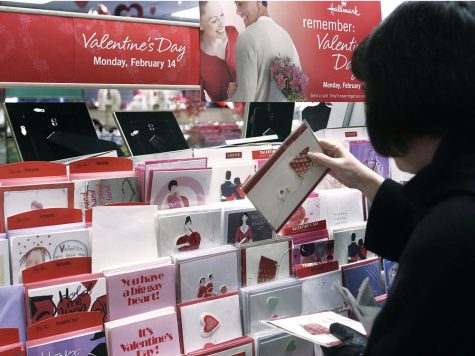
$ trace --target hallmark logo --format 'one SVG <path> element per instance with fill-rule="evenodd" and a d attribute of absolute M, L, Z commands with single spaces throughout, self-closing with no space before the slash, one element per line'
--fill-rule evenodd
<path fill-rule="evenodd" d="M 347 2 L 348 1 L 341 1 L 341 4 L 335 6 L 332 2 L 329 8 L 327 8 L 330 12 L 332 16 L 336 13 L 343 13 L 352 14 L 356 16 L 360 16 L 360 14 L 358 10 L 356 5 L 352 8 L 346 8 Z"/>

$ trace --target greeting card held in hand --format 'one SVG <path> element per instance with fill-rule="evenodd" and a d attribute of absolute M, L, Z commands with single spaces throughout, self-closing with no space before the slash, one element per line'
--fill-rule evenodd
<path fill-rule="evenodd" d="M 158 211 L 158 244 L 161 257 L 187 251 L 200 250 L 221 245 L 222 244 L 221 227 L 221 208 L 210 206 L 201 206 L 195 207 Z"/>
<path fill-rule="evenodd" d="M 160 309 L 105 323 L 109 355 L 152 355 L 175 356 L 180 354 L 180 346 L 176 312 L 173 307 L 169 307 Z"/>
<path fill-rule="evenodd" d="M 175 267 L 168 258 L 157 260 L 155 263 L 124 269 L 105 271 L 106 282 L 108 294 L 108 309 L 109 321 L 118 319 L 170 306 L 175 306 L 176 302 L 175 293 Z"/>
<path fill-rule="evenodd" d="M 315 165 L 307 156 L 307 152 L 322 152 L 317 140 L 308 123 L 304 122 L 300 127 L 289 136 L 274 154 L 245 185 L 244 190 L 248 197 L 254 205 L 262 214 L 276 231 L 280 230 L 303 202 L 326 173 L 326 168 Z"/>
<path fill-rule="evenodd" d="M 179 314 L 181 322 L 181 331 L 183 347 L 182 352 L 186 353 L 201 349 L 207 344 L 215 344 L 231 340 L 242 336 L 240 308 L 239 307 L 239 298 L 236 292 L 223 296 L 212 297 L 202 301 L 195 301 L 178 305 Z"/>
<path fill-rule="evenodd" d="M 89 240 L 89 229 L 74 230 L 58 232 L 45 233 L 33 235 L 19 235 L 10 238 L 12 279 L 14 283 L 22 283 L 21 274 L 22 270 L 29 268 L 48 261 L 74 257 L 90 257 Z"/>

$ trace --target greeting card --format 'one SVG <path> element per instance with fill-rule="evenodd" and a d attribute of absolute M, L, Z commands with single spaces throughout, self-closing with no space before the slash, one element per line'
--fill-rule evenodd
<path fill-rule="evenodd" d="M 243 319 L 244 329 L 246 334 L 252 334 L 269 329 L 268 325 L 262 323 L 261 321 L 284 317 L 300 315 L 302 312 L 302 285 L 300 281 L 290 279 L 283 281 L 278 281 L 255 286 L 248 287 L 240 289 L 243 311 Z"/>
<path fill-rule="evenodd" d="M 293 355 L 291 356 L 313 355 L 314 345 L 312 342 L 284 333 L 277 332 L 270 335 L 265 335 L 257 337 L 257 354 L 261 356 L 286 356 Z"/>
<path fill-rule="evenodd" d="M 365 201 L 361 192 L 355 189 L 344 188 L 319 191 L 320 209 L 320 219 L 325 220 L 328 228 L 335 228 L 344 225 L 363 223 L 365 219 L 364 210 Z"/>
<path fill-rule="evenodd" d="M 78 229 L 76 230 L 64 231 L 38 234 L 34 235 L 16 235 L 10 238 L 11 263 L 12 279 L 13 283 L 22 283 L 21 273 L 23 269 L 29 268 L 48 261 L 74 257 L 90 257 L 89 240 L 89 235 L 90 231 L 87 229 Z"/>
<path fill-rule="evenodd" d="M 187 251 L 200 250 L 218 246 L 222 244 L 221 225 L 221 208 L 215 206 L 203 205 L 204 206 L 158 211 L 158 244 L 161 257 Z"/>
<path fill-rule="evenodd" d="M 328 347 L 334 346 L 339 344 L 342 342 L 328 331 L 331 324 L 336 322 L 348 326 L 365 335 L 367 334 L 361 323 L 340 315 L 333 312 L 319 312 L 321 313 L 316 313 L 299 316 L 278 319 L 267 321 L 266 323 L 281 329 L 288 333 L 320 345 Z"/>
<path fill-rule="evenodd" d="M 364 245 L 364 241 L 366 229 L 366 223 L 338 228 L 333 230 L 333 240 L 335 241 L 334 258 L 338 260 L 341 265 L 374 257 L 374 254 L 367 250 Z"/>
<path fill-rule="evenodd" d="M 285 224 L 279 233 L 285 236 L 292 235 L 296 233 L 301 232 L 303 228 L 305 230 L 306 225 L 317 221 L 321 220 L 320 203 L 320 198 L 316 192 L 312 192 L 305 200 L 302 205 L 300 205 L 290 218 Z"/>
<path fill-rule="evenodd" d="M 339 308 L 343 306 L 343 300 L 337 290 L 333 287 L 333 283 L 341 283 L 341 271 L 339 270 L 329 272 L 301 279 L 302 285 L 302 314 L 314 313 Z"/>
<path fill-rule="evenodd" d="M 79 331 L 72 334 L 61 335 L 61 334 L 54 337 L 50 337 L 27 342 L 27 354 L 32 356 L 59 355 L 107 355 L 106 341 L 104 331 L 102 331 L 102 327 L 98 327 L 91 330 Z"/>
<path fill-rule="evenodd" d="M 19 284 L 0 287 L 0 328 L 16 328 L 19 330 L 20 340 L 25 342 L 26 338 L 25 311 L 25 301 L 23 285 Z"/>
<path fill-rule="evenodd" d="M 226 246 L 205 251 L 201 255 L 191 254 L 186 254 L 186 257 L 178 256 L 176 260 L 178 281 L 179 300 L 183 303 L 188 301 L 226 294 L 226 293 L 237 292 L 239 288 L 238 259 L 238 255 L 237 251 L 234 247 Z"/>
<path fill-rule="evenodd" d="M 352 264 L 341 266 L 342 276 L 342 285 L 348 289 L 353 295 L 356 298 L 358 294 L 358 290 L 364 279 L 368 277 L 374 297 L 384 294 L 384 289 L 381 274 L 381 264 L 379 258 L 372 258 Z"/>
<path fill-rule="evenodd" d="M 105 328 L 107 337 L 108 351 L 110 355 L 154 355 L 175 356 L 180 354 L 180 344 L 176 313 L 173 307 L 169 307 L 137 315 L 105 323 Z"/>
<path fill-rule="evenodd" d="M 294 238 L 293 251 L 293 265 L 300 264 L 319 262 L 324 262 L 329 261 L 334 259 L 334 241 L 327 238 L 321 239 L 316 239 L 310 242 L 304 241 L 299 241 Z M 325 234 L 328 236 L 328 233 Z"/>
<path fill-rule="evenodd" d="M 9 250 L 9 246 L 8 248 L 9 243 L 8 240 L 4 239 L 0 239 L 0 287 L 11 284 L 10 277 Z"/>
<path fill-rule="evenodd" d="M 182 169 L 172 170 L 154 171 L 151 189 L 151 196 L 150 203 L 156 205 L 161 209 L 172 209 L 206 204 L 208 200 L 210 187 L 211 173 L 211 168 L 205 168 L 201 169 Z"/>
<path fill-rule="evenodd" d="M 212 164 L 212 174 L 210 192 L 210 201 L 214 202 L 238 200 L 246 198 L 243 189 L 244 185 L 252 176 L 256 171 L 256 163 L 251 160 L 239 160 L 235 162 L 218 161 Z"/>
<path fill-rule="evenodd" d="M 76 312 L 99 311 L 104 322 L 107 317 L 106 285 L 105 278 L 98 275 L 86 275 L 78 278 L 74 281 L 58 284 L 57 280 L 52 280 L 47 283 L 49 285 L 36 288 L 28 288 L 26 292 L 27 311 L 27 324 L 31 325 L 53 317 L 59 316 Z"/>
<path fill-rule="evenodd" d="M 365 165 L 372 170 L 377 173 L 385 179 L 390 177 L 390 169 L 389 158 L 381 155 L 377 153 L 372 145 L 369 141 L 365 140 L 359 140 L 355 141 L 349 141 L 349 149 L 352 154 L 361 162 Z"/>
<path fill-rule="evenodd" d="M 291 272 L 291 240 L 286 238 L 278 238 L 251 245 L 241 245 L 241 262 L 242 286 L 248 286 L 256 284 L 285 278 L 289 276 Z"/>
<path fill-rule="evenodd" d="M 4 232 L 6 223 L 2 221 L 10 216 L 24 212 L 33 210 L 51 208 L 74 208 L 74 183 L 51 183 L 45 184 L 18 186 L 0 187 L 0 216 L 2 217 L 0 225 L 0 232 Z"/>
<path fill-rule="evenodd" d="M 274 237 L 274 230 L 260 212 L 253 208 L 237 209 L 226 209 L 225 207 L 223 220 L 226 243 L 239 245 L 245 243 L 255 242 L 270 239 Z"/>
<path fill-rule="evenodd" d="M 187 354 L 187 356 L 254 356 L 255 354 L 254 339 L 248 336 L 244 336 L 239 338 L 226 342 L 215 345 L 210 345 L 201 350 L 193 352 Z"/>
<path fill-rule="evenodd" d="M 162 260 L 158 260 L 154 263 L 134 267 L 132 266 L 128 269 L 110 270 L 104 272 L 108 294 L 107 302 L 108 308 L 108 320 L 110 321 L 170 306 L 175 306 L 176 302 L 175 289 L 175 267 L 168 258 Z"/>
<path fill-rule="evenodd" d="M 239 298 L 237 293 L 232 293 L 227 295 L 214 297 L 201 301 L 195 301 L 177 305 L 178 309 L 181 326 L 182 344 L 182 352 L 187 353 L 201 349 L 208 344 L 216 344 L 234 339 L 243 336 L 241 326 L 241 318 L 239 304 Z"/>
<path fill-rule="evenodd" d="M 153 179 L 154 171 L 177 169 L 198 169 L 207 167 L 207 158 L 183 158 L 181 159 L 170 159 L 166 160 L 146 161 L 140 165 L 139 174 L 140 179 L 142 186 L 142 195 L 145 199 L 146 202 L 150 202 L 150 196 Z"/>
<path fill-rule="evenodd" d="M 92 272 L 100 272 L 104 269 L 113 268 L 136 263 L 153 260 L 158 257 L 155 220 L 156 206 L 101 206 L 93 208 L 92 239 Z"/>
<path fill-rule="evenodd" d="M 82 209 L 89 209 L 93 207 L 112 203 L 127 202 L 136 202 L 140 201 L 138 186 L 138 177 L 120 177 L 104 179 L 79 180 L 74 182 L 75 188 L 75 207 Z"/>
<path fill-rule="evenodd" d="M 386 294 L 390 294 L 392 289 L 392 285 L 396 276 L 399 264 L 396 262 L 391 261 L 386 259 L 383 259 L 384 280 L 385 284 Z"/>
<path fill-rule="evenodd" d="M 322 152 L 317 140 L 308 124 L 304 122 L 297 130 L 292 133 L 270 158 L 247 183 L 244 188 L 248 197 L 276 231 L 280 230 L 303 202 L 326 173 L 326 169 L 308 162 L 303 153 L 307 150 L 311 152 Z"/>

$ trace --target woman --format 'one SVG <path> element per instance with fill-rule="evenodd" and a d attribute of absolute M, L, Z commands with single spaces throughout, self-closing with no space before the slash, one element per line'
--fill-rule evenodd
<path fill-rule="evenodd" d="M 168 190 L 171 192 L 167 195 L 166 199 L 168 206 L 170 209 L 183 207 L 187 207 L 189 206 L 189 202 L 188 198 L 180 194 L 177 190 L 177 186 L 178 184 L 176 180 L 171 180 L 168 185 Z"/>
<path fill-rule="evenodd" d="M 235 82 L 236 78 L 235 45 L 239 34 L 235 27 L 224 25 L 225 20 L 222 6 L 219 2 L 211 1 L 199 1 L 200 13 L 200 36 L 201 60 L 200 83 L 202 90 L 202 101 L 206 100 L 205 92 L 211 101 L 226 101 L 228 97 L 227 92 L 229 83 Z"/>
<path fill-rule="evenodd" d="M 176 247 L 180 252 L 183 251 L 194 250 L 199 248 L 201 240 L 201 235 L 197 232 L 192 230 L 192 221 L 190 216 L 186 216 L 185 220 L 184 229 L 184 235 L 179 237 L 176 242 Z"/>
<path fill-rule="evenodd" d="M 241 215 L 240 220 L 241 218 L 241 225 L 236 229 L 234 243 L 237 244 L 252 242 L 253 242 L 253 235 L 252 226 L 247 223 L 249 216 L 246 212 Z"/>
<path fill-rule="evenodd" d="M 421 2 L 404 2 L 374 30 L 356 49 L 352 59 L 352 71 L 364 84 L 366 96 L 366 116 L 368 132 L 373 145 L 379 154 L 393 157 L 400 170 L 416 174 L 411 180 L 402 186 L 389 179 L 385 180 L 355 159 L 341 145 L 323 140 L 321 146 L 326 154 L 308 153 L 315 163 L 328 168 L 347 186 L 361 190 L 372 203 L 367 225 L 365 244 L 366 248 L 387 259 L 399 262 L 399 267 L 389 297 L 376 319 L 366 347 L 362 337 L 338 324 L 332 324 L 330 331 L 343 340 L 343 345 L 324 350 L 325 355 L 418 355 L 473 355 L 473 321 L 475 317 L 475 307 L 460 308 L 457 303 L 472 295 L 463 293 L 473 277 L 473 261 L 475 257 L 475 147 L 473 137 L 475 126 L 475 107 L 473 103 L 475 89 L 475 4 L 471 2 Z"/>

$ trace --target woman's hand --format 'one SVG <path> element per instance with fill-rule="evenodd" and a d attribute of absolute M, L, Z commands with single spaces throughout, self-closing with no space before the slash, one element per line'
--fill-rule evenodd
<path fill-rule="evenodd" d="M 320 138 L 319 143 L 324 153 L 309 152 L 308 156 L 316 164 L 330 169 L 330 174 L 346 186 L 350 188 L 354 188 L 360 190 L 371 202 L 374 198 L 377 191 L 384 180 L 385 179 L 359 161 L 347 150 L 340 143 Z"/>

